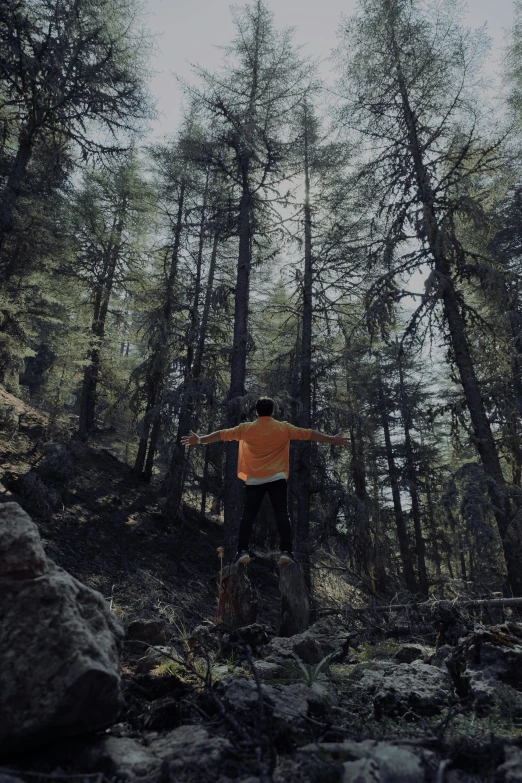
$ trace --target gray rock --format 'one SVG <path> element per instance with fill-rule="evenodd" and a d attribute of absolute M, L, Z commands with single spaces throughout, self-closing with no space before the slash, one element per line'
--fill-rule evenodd
<path fill-rule="evenodd" d="M 161 737 L 149 736 L 149 743 L 146 747 L 131 738 L 108 736 L 97 739 L 76 756 L 75 761 L 81 765 L 82 769 L 91 772 L 101 772 L 109 778 L 116 778 L 126 781 L 139 781 L 145 779 L 177 780 L 180 773 L 186 769 L 198 774 L 201 779 L 211 779 L 223 757 L 232 747 L 230 742 L 226 739 L 211 736 L 207 730 L 200 726 L 189 725 L 180 727 Z"/>
<path fill-rule="evenodd" d="M 286 679 L 289 675 L 288 670 L 282 665 L 268 661 L 260 660 L 255 660 L 253 664 L 258 674 L 262 680 L 281 679 Z"/>
<path fill-rule="evenodd" d="M 135 740 L 127 737 L 106 736 L 94 742 L 88 746 L 77 756 L 76 760 L 82 767 L 90 772 L 99 772 L 110 778 L 116 778 L 127 781 L 144 778 L 154 773 L 160 774 L 161 759 L 154 755 L 149 748 L 144 747 Z"/>
<path fill-rule="evenodd" d="M 272 629 L 268 626 L 259 623 L 255 623 L 250 625 L 239 628 L 223 635 L 223 643 L 228 643 L 232 645 L 249 645 L 254 654 L 258 654 L 262 649 L 270 640 L 273 635 Z"/>
<path fill-rule="evenodd" d="M 265 706 L 269 708 L 286 723 L 294 721 L 300 722 L 308 713 L 309 699 L 314 700 L 310 689 L 302 684 L 292 684 L 284 686 L 278 686 L 262 685 L 262 690 L 265 702 Z M 225 702 L 236 712 L 247 714 L 258 707 L 258 691 L 254 681 L 244 677 L 231 676 L 222 681 L 225 686 Z"/>
<path fill-rule="evenodd" d="M 317 664 L 326 656 L 319 643 L 309 631 L 290 637 L 275 637 L 264 649 L 264 655 L 266 660 L 278 663 L 285 660 L 291 659 L 293 654 L 297 655 L 303 662 L 311 664 Z"/>
<path fill-rule="evenodd" d="M 380 783 L 383 779 L 380 773 L 379 765 L 373 758 L 365 758 L 350 762 L 343 763 L 343 772 L 342 783 Z"/>
<path fill-rule="evenodd" d="M 420 783 L 426 778 L 419 758 L 410 750 L 387 743 L 379 742 L 375 747 L 370 750 L 372 757 L 379 765 L 379 770 L 383 783 Z"/>
<path fill-rule="evenodd" d="M 17 503 L 9 503 L 0 507 L 0 750 L 14 750 L 44 743 L 51 738 L 78 734 L 103 728 L 115 721 L 121 707 L 119 648 L 123 634 L 120 624 L 111 614 L 102 596 L 55 565 L 44 553 L 36 526 Z"/>
<path fill-rule="evenodd" d="M 24 782 L 21 778 L 14 776 L 10 774 L 2 773 L 0 773 L 0 783 L 24 783 Z"/>
<path fill-rule="evenodd" d="M 165 624 L 163 620 L 151 620 L 139 619 L 130 623 L 125 634 L 125 638 L 126 642 L 133 642 L 137 641 L 148 645 L 159 646 L 165 645 Z"/>
<path fill-rule="evenodd" d="M 187 643 L 191 649 L 195 649 L 200 646 L 207 649 L 217 649 L 219 646 L 219 639 L 217 633 L 217 628 L 216 624 L 209 621 L 206 621 L 197 625 L 190 633 L 187 639 Z"/>
<path fill-rule="evenodd" d="M 428 654 L 425 646 L 418 644 L 405 644 L 400 646 L 394 656 L 394 660 L 399 663 L 404 663 L 409 664 L 416 660 L 420 660 L 422 661 L 426 660 Z"/>
<path fill-rule="evenodd" d="M 357 664 L 351 672 L 350 679 L 358 681 L 359 691 L 373 695 L 382 683 L 386 674 L 394 671 L 397 667 L 397 665 L 387 661 L 368 661 L 363 663 Z"/>
<path fill-rule="evenodd" d="M 476 629 L 474 633 L 463 639 L 447 659 L 447 666 L 461 690 L 472 696 L 479 711 L 487 711 L 495 701 L 499 686 L 505 684 L 516 688 L 522 686 L 522 627 L 513 623 L 507 623 L 500 626 Z"/>
<path fill-rule="evenodd" d="M 447 662 L 454 650 L 453 646 L 447 645 L 443 645 L 436 650 L 436 651 L 428 660 L 429 664 L 438 668 L 447 669 Z"/>
<path fill-rule="evenodd" d="M 217 766 L 221 761 L 224 755 L 231 751 L 232 746 L 229 740 L 224 738 L 211 736 L 207 730 L 200 726 L 182 726 L 163 737 L 151 742 L 150 749 L 156 757 L 163 759 L 162 770 L 162 779 L 176 781 L 181 772 L 188 770 L 192 773 L 196 770 L 199 774 L 217 772 Z"/>
<path fill-rule="evenodd" d="M 245 677 L 239 677 L 233 675 L 223 678 L 221 684 L 224 689 L 224 699 L 234 712 L 247 713 L 254 707 L 258 700 L 258 696 L 255 682 Z"/>
<path fill-rule="evenodd" d="M 284 686 L 262 686 L 267 691 L 266 695 L 267 701 L 273 711 L 274 716 L 280 719 L 281 723 L 292 726 L 299 726 L 303 724 L 305 718 L 308 714 L 309 708 L 314 702 L 317 697 L 310 688 L 302 684 L 293 684 Z"/>
<path fill-rule="evenodd" d="M 19 505 L 15 503 L 8 503 L 0 507 L 0 579 L 21 580 L 34 578 L 42 576 L 47 570 L 47 559 L 37 527 Z"/>
<path fill-rule="evenodd" d="M 299 755 L 305 758 L 315 755 L 343 763 L 343 783 L 423 783 L 426 777 L 421 761 L 412 751 L 394 745 L 390 743 L 366 740 L 361 742 L 347 741 L 340 743 L 320 743 L 305 746 L 299 750 Z"/>
<path fill-rule="evenodd" d="M 145 673 L 150 671 L 166 660 L 168 662 L 173 662 L 177 661 L 182 662 L 183 658 L 179 654 L 174 647 L 163 646 L 153 647 L 155 648 L 150 648 L 145 652 L 147 653 L 136 661 L 136 673 Z"/>
<path fill-rule="evenodd" d="M 335 652 L 339 653 L 331 660 L 339 662 L 344 660 L 349 651 L 351 636 L 348 631 L 339 627 L 339 623 L 333 621 L 329 618 L 323 618 L 315 623 L 308 629 L 307 633 L 315 638 L 319 644 L 324 655 L 328 655 Z"/>
<path fill-rule="evenodd" d="M 504 754 L 505 760 L 503 764 L 496 769 L 495 778 L 496 783 L 522 783 L 522 750 L 516 747 L 506 745 L 504 748 Z"/>
<path fill-rule="evenodd" d="M 453 699 L 452 682 L 448 672 L 416 661 L 410 664 L 395 664 L 387 662 L 368 662 L 355 668 L 352 677 L 359 680 L 358 687 L 361 692 L 372 695 L 376 717 L 404 715 L 410 711 L 418 715 L 429 716 L 437 714 Z"/>
<path fill-rule="evenodd" d="M 265 684 L 261 686 L 266 708 L 272 711 L 273 715 L 286 724 L 301 725 L 311 709 L 325 709 L 338 703 L 338 698 L 335 688 L 329 683 L 317 682 L 312 688 L 302 683 L 270 685 Z M 235 712 L 246 715 L 257 709 L 258 701 L 258 693 L 256 685 L 252 679 L 232 675 L 222 680 L 225 702 Z"/>

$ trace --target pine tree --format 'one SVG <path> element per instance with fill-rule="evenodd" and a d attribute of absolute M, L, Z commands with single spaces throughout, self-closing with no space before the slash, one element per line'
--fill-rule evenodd
<path fill-rule="evenodd" d="M 457 216 L 473 210 L 470 180 L 489 169 L 497 145 L 484 142 L 477 134 L 477 112 L 468 86 L 483 48 L 480 36 L 466 34 L 458 24 L 458 17 L 445 6 L 432 15 L 414 0 L 361 0 L 362 14 L 355 17 L 347 28 L 345 45 L 346 73 L 345 87 L 351 96 L 343 115 L 348 123 L 379 149 L 368 148 L 369 162 L 365 167 L 365 174 L 381 191 L 380 204 L 388 226 L 388 246 L 392 249 L 406 239 L 410 228 L 419 247 L 383 277 L 383 292 L 400 267 L 404 273 L 428 265 L 431 271 L 422 302 L 412 321 L 411 330 L 416 326 L 421 316 L 439 306 L 464 391 L 482 464 L 491 481 L 490 497 L 503 543 L 511 588 L 516 595 L 522 595 L 522 557 L 512 544 L 510 536 L 511 512 L 501 465 L 481 392 L 466 323 L 468 308 L 458 283 L 466 273 L 467 250 L 459 240 L 455 226 Z"/>
<path fill-rule="evenodd" d="M 83 188 L 77 196 L 76 239 L 78 247 L 78 275 L 89 284 L 92 308 L 91 345 L 86 363 L 80 399 L 79 426 L 78 434 L 81 439 L 87 439 L 95 427 L 101 359 L 110 307 L 116 290 L 123 291 L 128 277 L 140 269 L 143 263 L 141 242 L 145 231 L 148 194 L 146 187 L 140 176 L 138 161 L 134 153 L 130 153 L 125 160 L 111 170 L 96 172 L 86 175 Z"/>
<path fill-rule="evenodd" d="M 0 79 L 3 83 L 3 93 L 10 106 L 8 132 L 17 150 L 10 160 L 5 184 L 0 194 L 0 246 L 13 226 L 15 210 L 25 186 L 29 166 L 37 146 L 45 138 L 60 138 L 65 145 L 74 144 L 84 156 L 116 152 L 122 145 L 116 139 L 151 115 L 144 79 L 145 40 L 137 31 L 137 7 L 133 0 L 68 0 L 58 3 L 54 0 L 15 0 L 0 5 Z M 105 133 L 114 136 L 112 141 L 104 140 Z"/>
<path fill-rule="evenodd" d="M 227 59 L 221 73 L 213 74 L 197 69 L 204 88 L 195 92 L 202 104 L 214 116 L 214 125 L 219 142 L 208 148 L 209 157 L 234 188 L 234 207 L 236 211 L 238 246 L 235 291 L 234 331 L 230 362 L 230 384 L 228 396 L 227 426 L 232 427 L 239 423 L 245 390 L 249 326 L 250 278 L 252 266 L 252 249 L 262 222 L 262 214 L 286 174 L 285 161 L 286 140 L 284 133 L 289 117 L 302 98 L 310 70 L 299 58 L 292 47 L 290 31 L 276 32 L 272 15 L 262 0 L 256 0 L 250 4 L 234 11 L 234 21 L 238 35 L 226 51 Z M 237 443 L 227 447 L 225 478 L 225 549 L 231 553 L 235 542 L 239 511 L 239 486 L 236 478 Z"/>

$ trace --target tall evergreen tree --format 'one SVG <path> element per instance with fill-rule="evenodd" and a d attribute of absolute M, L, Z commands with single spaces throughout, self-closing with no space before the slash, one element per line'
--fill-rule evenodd
<path fill-rule="evenodd" d="M 291 31 L 280 32 L 275 29 L 273 15 L 262 0 L 255 1 L 233 12 L 237 35 L 226 51 L 226 64 L 220 73 L 212 74 L 199 68 L 197 72 L 204 87 L 197 94 L 203 105 L 212 113 L 218 138 L 221 143 L 209 150 L 211 159 L 233 186 L 237 224 L 238 250 L 235 295 L 234 332 L 230 360 L 230 384 L 228 396 L 227 426 L 232 427 L 239 423 L 242 409 L 241 401 L 244 397 L 249 337 L 249 307 L 253 244 L 258 236 L 262 215 L 287 172 L 285 161 L 286 138 L 285 133 L 292 112 L 302 99 L 309 76 L 309 67 L 300 60 L 291 43 Z M 226 460 L 225 547 L 230 554 L 235 544 L 239 510 L 239 489 L 236 477 L 237 444 L 228 444 Z"/>
<path fill-rule="evenodd" d="M 465 395 L 480 458 L 490 481 L 491 502 L 503 543 L 510 585 L 515 595 L 522 595 L 522 554 L 511 542 L 512 517 L 501 464 L 481 391 L 466 322 L 470 310 L 459 284 L 470 273 L 466 263 L 473 255 L 459 240 L 455 226 L 458 216 L 468 214 L 474 209 L 470 182 L 475 176 L 490 169 L 496 145 L 483 142 L 477 131 L 477 108 L 469 88 L 484 47 L 480 35 L 470 35 L 459 26 L 458 13 L 446 5 L 428 11 L 416 0 L 360 0 L 360 11 L 346 27 L 344 49 L 345 75 L 344 86 L 349 101 L 343 111 L 345 122 L 367 141 L 368 162 L 364 167 L 366 176 L 380 191 L 379 203 L 388 225 L 386 262 L 393 268 L 383 276 L 381 293 L 388 295 L 390 281 L 401 271 L 406 273 L 427 265 L 431 270 L 422 302 L 411 323 L 413 329 L 424 314 L 439 307 Z M 419 248 L 395 263 L 393 249 L 407 239 L 410 230 Z"/>
<path fill-rule="evenodd" d="M 127 132 L 150 115 L 150 106 L 144 83 L 144 39 L 136 29 L 137 5 L 133 0 L 34 0 L 15 0 L 0 5 L 0 77 L 4 99 L 10 105 L 8 132 L 16 151 L 10 161 L 8 173 L 0 191 L 0 245 L 13 225 L 14 212 L 26 180 L 28 168 L 37 145 L 45 136 L 76 145 L 84 155 L 115 152 L 122 146 L 115 139 L 123 132 Z"/>

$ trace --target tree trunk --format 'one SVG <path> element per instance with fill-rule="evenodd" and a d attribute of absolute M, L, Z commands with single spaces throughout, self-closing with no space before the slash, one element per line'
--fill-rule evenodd
<path fill-rule="evenodd" d="M 214 288 L 214 282 L 220 234 L 217 230 L 214 236 L 211 256 L 207 280 L 205 297 L 199 331 L 198 344 L 195 352 L 193 374 L 195 378 L 199 378 L 202 373 L 204 352 L 206 343 L 206 339 L 211 308 L 212 295 Z"/>
<path fill-rule="evenodd" d="M 426 565 L 425 543 L 422 532 L 420 509 L 415 462 L 411 437 L 411 412 L 404 382 L 404 374 L 401 354 L 398 358 L 399 371 L 400 397 L 401 412 L 403 421 L 406 471 L 411 501 L 411 511 L 414 527 L 419 578 L 419 586 L 422 594 L 428 595 L 429 586 Z"/>
<path fill-rule="evenodd" d="M 280 565 L 279 580 L 281 599 L 281 612 L 279 632 L 280 637 L 289 637 L 302 632 L 308 628 L 310 617 L 310 606 L 304 573 L 300 564 L 296 562 Z"/>
<path fill-rule="evenodd" d="M 224 567 L 218 581 L 219 588 L 218 593 L 217 621 L 231 630 L 253 624 L 256 620 L 257 614 L 257 602 L 254 597 L 254 592 L 247 574 L 247 566 L 235 564 Z"/>
<path fill-rule="evenodd" d="M 148 380 L 147 401 L 144 419 L 142 422 L 143 430 L 142 434 L 139 440 L 138 450 L 133 469 L 133 474 L 138 478 L 144 478 L 143 473 L 145 461 L 147 453 L 150 430 L 150 422 L 147 418 L 155 406 L 158 395 L 158 389 L 161 381 L 160 372 L 157 371 L 150 374 Z"/>
<path fill-rule="evenodd" d="M 185 449 L 180 442 L 180 438 L 192 429 L 197 429 L 197 406 L 192 402 L 188 402 L 187 391 L 188 384 L 200 378 L 203 368 L 203 359 L 210 313 L 219 239 L 219 233 L 215 232 L 206 286 L 206 292 L 201 321 L 197 329 L 197 320 L 192 329 L 197 331 L 197 344 L 195 353 L 190 345 L 187 354 L 187 361 L 185 379 L 185 391 L 180 411 L 176 441 L 174 445 L 170 463 L 168 476 L 169 486 L 168 500 L 169 516 L 176 516 L 179 511 L 183 494 L 184 481 L 188 456 Z M 193 306 L 194 311 L 199 307 L 201 272 L 203 245 L 201 241 L 198 256 L 198 265 L 197 282 Z"/>
<path fill-rule="evenodd" d="M 239 243 L 235 295 L 234 329 L 230 369 L 230 385 L 227 400 L 227 427 L 231 428 L 239 424 L 241 417 L 241 407 L 240 400 L 245 394 L 246 361 L 248 332 L 249 290 L 252 253 L 253 219 L 254 203 L 250 180 L 251 170 L 251 160 L 255 155 L 255 143 L 252 135 L 257 122 L 256 109 L 259 87 L 259 60 L 262 34 L 259 2 L 255 19 L 255 38 L 254 53 L 251 59 L 251 75 L 248 112 L 243 128 L 244 134 L 244 147 L 239 159 L 239 171 L 241 179 L 241 195 L 239 207 Z M 224 530 L 224 548 L 227 556 L 232 556 L 236 548 L 241 510 L 242 495 L 240 482 L 237 477 L 238 442 L 228 442 L 226 449 L 225 471 Z"/>
<path fill-rule="evenodd" d="M 95 299 L 94 314 L 91 330 L 95 343 L 89 354 L 89 362 L 84 371 L 84 377 L 80 399 L 79 428 L 78 434 L 80 439 L 87 440 L 94 427 L 95 420 L 97 388 L 98 384 L 102 342 L 105 334 L 105 325 L 121 247 L 121 239 L 125 221 L 127 201 L 124 196 L 120 205 L 117 218 L 115 218 L 107 251 L 107 255 Z"/>
<path fill-rule="evenodd" d="M 196 277 L 194 295 L 190 315 L 191 326 L 187 341 L 184 377 L 184 388 L 178 421 L 177 435 L 173 448 L 169 470 L 171 487 L 169 506 L 170 514 L 175 516 L 179 513 L 183 492 L 189 452 L 181 443 L 181 437 L 188 434 L 194 426 L 194 415 L 199 403 L 194 402 L 192 383 L 198 377 L 194 371 L 201 369 L 194 366 L 195 346 L 198 342 L 199 306 L 205 230 L 207 191 L 208 193 L 208 175 L 207 178 L 200 226 L 198 252 L 196 266 Z"/>
<path fill-rule="evenodd" d="M 245 162 L 243 174 L 243 190 L 240 207 L 239 222 L 239 248 L 235 297 L 234 327 L 231 363 L 230 385 L 227 404 L 227 427 L 231 428 L 239 424 L 241 417 L 241 401 L 245 393 L 246 358 L 247 352 L 249 296 L 249 287 L 251 262 L 252 216 L 252 202 L 248 179 L 248 162 Z M 224 542 L 227 556 L 233 556 L 236 547 L 241 509 L 241 486 L 237 474 L 238 445 L 236 441 L 227 444 L 225 467 L 225 497 Z"/>
<path fill-rule="evenodd" d="M 379 375 L 378 382 L 378 388 L 381 419 L 385 442 L 385 447 L 394 511 L 399 548 L 404 578 L 407 589 L 414 593 L 418 590 L 413 564 L 413 559 L 409 544 L 407 532 L 401 501 L 397 467 L 396 467 L 390 433 L 387 409 L 382 381 Z"/>
<path fill-rule="evenodd" d="M 201 515 L 206 515 L 206 503 L 208 483 L 209 456 L 209 449 L 205 448 L 203 474 L 201 482 L 201 500 L 200 511 Z"/>
<path fill-rule="evenodd" d="M 356 510 L 356 518 L 353 537 L 354 541 L 354 550 L 356 557 L 356 565 L 362 572 L 369 573 L 371 569 L 372 548 L 369 513 L 369 501 L 366 486 L 366 476 L 364 454 L 364 445 L 361 422 L 358 416 L 357 421 L 350 428 L 350 443 L 352 459 L 350 465 L 353 485 L 358 503 Z"/>
<path fill-rule="evenodd" d="M 304 167 L 305 189 L 304 212 L 304 274 L 302 296 L 303 296 L 300 358 L 301 356 L 299 401 L 300 405 L 298 425 L 305 428 L 311 428 L 312 335 L 313 303 L 312 283 L 313 273 L 312 238 L 312 220 L 311 215 L 308 122 L 307 106 L 305 102 L 304 111 Z M 297 502 L 297 522 L 296 537 L 297 549 L 303 565 L 306 584 L 310 591 L 311 586 L 309 540 L 310 536 L 310 524 L 311 444 L 306 442 L 297 443 L 296 474 Z"/>
<path fill-rule="evenodd" d="M 510 529 L 511 515 L 511 505 L 506 493 L 505 482 L 491 428 L 486 413 L 468 342 L 464 320 L 459 307 L 459 297 L 454 284 L 449 260 L 445 254 L 445 240 L 438 221 L 435 204 L 435 198 L 418 133 L 417 119 L 411 108 L 406 84 L 402 71 L 398 47 L 392 33 L 392 43 L 395 53 L 398 82 L 414 167 L 419 201 L 423 209 L 423 227 L 420 233 L 420 240 L 427 240 L 433 260 L 452 348 L 465 396 L 472 424 L 477 447 L 485 472 L 491 478 L 489 494 L 502 543 L 510 587 L 516 596 L 522 596 L 522 554 L 521 547 Z"/>
<path fill-rule="evenodd" d="M 143 480 L 150 483 L 153 472 L 154 461 L 161 430 L 161 417 L 159 412 L 158 412 L 152 426 L 151 431 L 147 455 L 143 471 Z"/>
<path fill-rule="evenodd" d="M 180 187 L 173 246 L 161 322 L 149 362 L 150 366 L 147 379 L 147 402 L 145 416 L 156 407 L 161 405 L 165 372 L 168 364 L 168 352 L 167 348 L 170 335 L 174 295 L 174 287 L 177 276 L 179 252 L 183 227 L 183 219 L 186 185 L 183 181 Z M 150 424 L 146 425 L 146 431 L 140 442 L 138 453 L 134 467 L 134 473 L 146 481 L 150 481 L 161 426 L 160 411 L 158 411 L 154 419 L 151 432 Z M 145 466 L 145 454 L 147 454 Z"/>
<path fill-rule="evenodd" d="M 437 536 L 438 535 L 435 522 L 431 488 L 429 479 L 426 480 L 426 504 L 428 513 L 428 517 L 430 525 L 431 539 L 433 551 L 433 559 L 438 577 L 441 578 L 441 559 Z"/>
<path fill-rule="evenodd" d="M 460 568 L 460 575 L 462 580 L 467 581 L 467 573 L 461 533 L 458 529 L 458 525 L 454 515 L 449 507 L 448 509 L 447 507 L 446 514 L 449 521 L 451 530 L 453 534 L 453 544 L 456 550 L 456 554 L 458 554 L 458 560 Z M 471 545 L 469 548 L 470 562 L 471 564 Z"/>

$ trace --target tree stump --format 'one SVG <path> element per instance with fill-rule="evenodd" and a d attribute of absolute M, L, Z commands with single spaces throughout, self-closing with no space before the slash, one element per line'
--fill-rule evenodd
<path fill-rule="evenodd" d="M 281 597 L 281 612 L 279 636 L 284 637 L 289 637 L 302 632 L 308 628 L 310 617 L 310 603 L 302 566 L 298 563 L 292 562 L 280 565 L 279 582 Z"/>
<path fill-rule="evenodd" d="M 219 589 L 218 599 L 217 620 L 230 628 L 234 629 L 253 624 L 256 620 L 257 614 L 257 603 L 251 583 L 247 575 L 246 565 L 234 564 L 229 566 L 225 566 L 222 571 L 221 585 Z"/>

